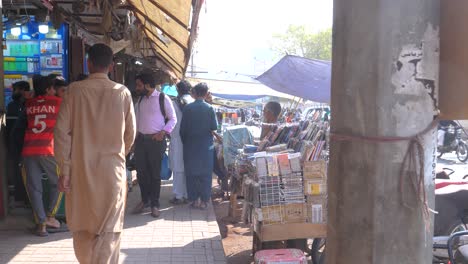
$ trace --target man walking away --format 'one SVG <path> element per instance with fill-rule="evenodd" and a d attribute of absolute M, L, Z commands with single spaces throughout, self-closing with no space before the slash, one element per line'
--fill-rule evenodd
<path fill-rule="evenodd" d="M 76 258 L 82 264 L 89 264 L 118 263 L 120 249 L 121 233 L 123 229 L 124 215 L 127 193 L 125 158 L 133 143 L 135 135 L 135 121 L 134 110 L 130 91 L 124 86 L 109 80 L 108 75 L 113 66 L 113 53 L 110 47 L 103 44 L 95 44 L 88 52 L 88 67 L 91 74 L 86 80 L 72 83 L 66 91 L 55 129 L 55 147 L 57 160 L 61 170 L 60 189 L 66 192 L 66 214 L 68 226 L 72 233 Z"/>
<path fill-rule="evenodd" d="M 159 208 L 160 206 L 159 202 L 161 185 L 161 179 L 160 175 L 162 159 L 167 147 L 166 140 L 166 135 L 170 134 L 174 128 L 177 122 L 175 111 L 171 101 L 169 97 L 157 91 L 155 80 L 151 74 L 143 74 L 136 77 L 136 90 L 141 96 L 136 106 L 137 128 L 138 132 L 135 144 L 135 155 L 137 171 L 137 177 L 141 192 L 141 201 L 133 211 L 135 214 L 142 213 L 145 208 L 151 205 L 151 215 L 156 218 L 160 216 Z"/>
<path fill-rule="evenodd" d="M 182 111 L 186 105 L 193 102 L 194 100 L 190 94 L 192 87 L 188 81 L 184 80 L 176 84 L 178 95 L 174 102 L 174 106 L 178 122 L 171 134 L 171 143 L 169 147 L 169 155 L 170 167 L 173 173 L 173 191 L 174 197 L 169 202 L 176 205 L 179 204 L 186 203 L 187 198 L 187 193 L 186 178 L 184 170 L 183 147 L 182 141 L 180 135 L 180 120 L 182 120 Z"/>
<path fill-rule="evenodd" d="M 24 144 L 22 153 L 24 169 L 23 177 L 25 184 L 31 203 L 37 225 L 35 232 L 37 236 L 48 236 L 46 227 L 59 228 L 60 224 L 55 218 L 55 214 L 60 203 L 61 199 L 58 189 L 57 163 L 54 157 L 54 140 L 53 131 L 56 124 L 57 116 L 61 102 L 60 98 L 54 96 L 55 92 L 51 78 L 41 76 L 36 78 L 34 85 L 35 98 L 31 99 L 26 102 L 26 114 L 27 122 L 24 139 Z M 49 206 L 47 215 L 44 208 L 42 181 L 43 171 L 47 175 L 49 186 Z M 23 121 L 20 119 L 16 128 L 20 128 Z"/>
<path fill-rule="evenodd" d="M 188 188 L 187 188 L 189 199 L 192 208 L 206 209 L 211 196 L 213 165 L 214 160 L 213 155 L 214 150 L 213 133 L 217 128 L 217 121 L 215 113 L 212 107 L 204 101 L 208 93 L 208 87 L 206 83 L 199 83 L 193 89 L 193 93 L 196 101 L 184 107 L 180 130 L 180 134 L 183 144 L 183 150 L 184 162 Z"/>

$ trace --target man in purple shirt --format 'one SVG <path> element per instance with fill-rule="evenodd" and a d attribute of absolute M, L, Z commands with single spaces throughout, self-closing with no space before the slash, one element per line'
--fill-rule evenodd
<path fill-rule="evenodd" d="M 136 104 L 135 109 L 137 124 L 137 137 L 135 143 L 135 156 L 138 182 L 140 187 L 142 200 L 136 207 L 133 212 L 136 214 L 142 213 L 146 207 L 151 207 L 151 215 L 156 218 L 160 216 L 159 208 L 160 206 L 159 202 L 161 185 L 161 179 L 160 175 L 162 159 L 167 147 L 166 136 L 170 134 L 174 128 L 177 121 L 175 111 L 170 98 L 156 90 L 156 82 L 151 74 L 143 74 L 136 77 L 136 91 L 141 97 Z"/>

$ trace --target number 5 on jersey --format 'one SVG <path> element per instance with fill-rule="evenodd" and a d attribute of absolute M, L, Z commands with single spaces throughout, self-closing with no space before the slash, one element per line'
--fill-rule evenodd
<path fill-rule="evenodd" d="M 42 133 L 46 128 L 46 122 L 43 120 L 46 119 L 46 114 L 41 114 L 43 115 L 35 115 L 34 124 L 34 128 L 32 128 L 32 131 L 36 134 Z"/>

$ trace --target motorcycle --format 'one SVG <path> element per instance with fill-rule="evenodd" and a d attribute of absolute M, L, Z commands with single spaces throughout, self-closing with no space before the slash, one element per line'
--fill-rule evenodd
<path fill-rule="evenodd" d="M 454 151 L 456 152 L 459 161 L 464 162 L 468 160 L 468 147 L 462 138 L 462 131 L 464 131 L 462 127 L 460 126 L 455 128 L 451 127 L 447 128 L 444 140 L 443 145 L 437 147 L 438 157 L 439 159 L 446 153 L 450 153 Z"/>
<path fill-rule="evenodd" d="M 434 225 L 433 252 L 433 263 L 441 264 L 463 264 L 468 263 L 468 233 L 467 229 L 468 217 L 468 205 L 466 202 L 468 199 L 468 181 L 445 180 L 436 179 L 436 185 L 435 210 L 439 213 L 435 214 Z"/>

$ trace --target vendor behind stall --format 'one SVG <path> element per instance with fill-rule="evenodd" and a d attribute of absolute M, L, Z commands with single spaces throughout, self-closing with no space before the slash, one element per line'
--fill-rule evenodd
<path fill-rule="evenodd" d="M 263 121 L 261 135 L 260 139 L 263 140 L 266 135 L 275 127 L 282 110 L 280 103 L 273 101 L 269 101 L 265 106 L 263 112 Z"/>

